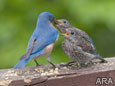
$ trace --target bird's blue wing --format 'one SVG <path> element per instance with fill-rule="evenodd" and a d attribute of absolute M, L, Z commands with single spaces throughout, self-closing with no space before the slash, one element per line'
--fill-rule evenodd
<path fill-rule="evenodd" d="M 94 46 L 94 44 L 92 40 L 93 39 L 91 39 L 86 35 L 87 36 L 82 36 Z"/>
<path fill-rule="evenodd" d="M 89 53 L 93 54 L 97 54 L 95 45 L 94 44 L 92 40 L 86 35 L 87 36 L 83 36 L 84 39 L 88 41 L 91 45 L 92 47 L 89 52 Z"/>
<path fill-rule="evenodd" d="M 71 29 L 76 29 L 79 35 L 80 34 L 86 41 L 87 39 L 88 43 L 89 41 L 93 49 L 95 49 L 95 46 L 92 40 L 87 34 L 87 33 L 84 32 L 84 31 L 77 28 L 72 27 L 74 28 Z"/>
<path fill-rule="evenodd" d="M 50 31 L 46 31 L 42 32 L 39 31 L 36 33 L 41 35 L 35 35 L 37 34 L 32 35 L 32 36 L 29 42 L 27 50 L 28 50 L 31 44 L 31 40 L 33 39 L 34 36 L 36 38 L 36 42 L 35 43 L 32 51 L 31 54 L 34 54 L 40 51 L 45 48 L 45 47 L 53 42 L 57 39 L 58 35 L 57 29 L 56 31 L 53 27 Z"/>

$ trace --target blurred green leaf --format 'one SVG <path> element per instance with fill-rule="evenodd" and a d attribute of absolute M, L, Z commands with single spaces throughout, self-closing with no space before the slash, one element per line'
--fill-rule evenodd
<path fill-rule="evenodd" d="M 106 57 L 115 56 L 115 51 L 114 53 L 115 45 L 115 39 L 112 38 L 115 36 L 115 23 L 114 25 L 115 19 L 115 1 L 113 0 L 64 0 L 0 0 L 0 59 L 1 57 L 0 64 L 0 68 L 10 68 L 12 67 L 19 61 L 19 57 L 23 55 L 26 51 L 26 47 L 29 39 L 34 30 L 38 16 L 41 12 L 46 11 L 50 12 L 55 15 L 57 19 L 61 19 L 64 18 L 70 21 L 71 25 L 72 25 L 86 31 L 93 40 L 97 48 L 97 51 L 104 57 Z M 63 41 L 63 37 L 60 36 L 58 41 L 56 43 L 51 56 L 51 59 L 53 63 L 67 62 L 69 59 L 64 53 L 61 47 L 61 42 Z M 42 58 L 37 59 L 40 64 L 47 64 L 46 58 L 44 57 Z M 27 66 L 34 65 L 36 64 L 32 61 L 30 61 L 27 65 Z"/>

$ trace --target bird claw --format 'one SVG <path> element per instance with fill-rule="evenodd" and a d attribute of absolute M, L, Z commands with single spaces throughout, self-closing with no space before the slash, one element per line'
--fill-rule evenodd
<path fill-rule="evenodd" d="M 73 64 L 64 63 L 66 64 L 61 64 L 59 65 L 63 67 L 64 66 L 71 66 Z"/>
<path fill-rule="evenodd" d="M 52 66 L 53 69 L 57 68 L 56 67 L 52 62 L 48 61 Z"/>
<path fill-rule="evenodd" d="M 75 61 L 71 61 L 63 64 L 60 64 L 60 66 L 72 66 L 73 63 L 75 63 Z"/>
<path fill-rule="evenodd" d="M 39 64 L 36 64 L 36 67 L 40 66 L 44 66 L 43 65 Z"/>
<path fill-rule="evenodd" d="M 69 66 L 66 64 L 61 64 L 59 65 L 63 67 L 64 66 Z"/>
<path fill-rule="evenodd" d="M 51 64 L 53 69 L 55 69 L 57 67 L 53 64 Z"/>

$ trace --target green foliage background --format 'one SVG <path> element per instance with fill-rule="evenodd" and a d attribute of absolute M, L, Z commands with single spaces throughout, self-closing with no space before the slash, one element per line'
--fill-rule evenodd
<path fill-rule="evenodd" d="M 93 40 L 97 48 L 97 50 L 100 54 L 100 55 L 104 57 L 108 57 L 115 56 L 115 29 L 115 0 L 0 0 L 0 68 L 10 68 L 14 66 L 19 60 L 19 57 L 23 55 L 26 51 L 26 47 L 29 39 L 31 35 L 34 30 L 38 16 L 41 12 L 46 11 L 50 12 L 55 15 L 57 19 L 61 19 L 64 18 L 69 20 L 72 25 L 86 31 Z M 53 63 L 65 62 L 70 60 L 64 55 L 64 54 L 61 48 L 61 43 L 63 39 L 63 37 L 59 37 L 59 40 L 56 42 L 55 47 L 51 56 L 51 59 Z M 38 59 L 39 63 L 42 64 L 46 64 L 47 62 L 45 57 Z M 31 66 L 36 64 L 32 61 L 31 61 L 26 65 Z"/>

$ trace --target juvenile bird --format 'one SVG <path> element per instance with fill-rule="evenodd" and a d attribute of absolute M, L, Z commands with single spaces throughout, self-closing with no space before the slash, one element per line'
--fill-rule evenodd
<path fill-rule="evenodd" d="M 102 63 L 103 62 L 105 62 L 107 61 L 103 59 L 96 51 L 96 47 L 95 47 L 93 42 L 91 38 L 83 31 L 77 28 L 71 26 L 69 22 L 68 21 L 64 19 L 60 19 L 59 21 L 58 19 L 56 25 L 60 31 L 60 32 L 64 33 L 62 34 L 65 38 L 62 44 L 62 49 L 63 47 L 64 53 L 72 60 L 65 65 L 67 65 L 72 64 L 70 63 L 76 62 L 81 65 L 86 65 L 90 63 L 93 59 L 100 59 Z"/>
<path fill-rule="evenodd" d="M 48 12 L 42 12 L 39 16 L 37 22 L 36 27 L 28 43 L 26 54 L 21 57 L 19 62 L 13 67 L 16 68 L 21 68 L 25 67 L 25 66 L 32 58 L 35 61 L 36 65 L 39 65 L 36 60 L 36 58 L 43 56 L 46 56 L 47 57 L 47 61 L 51 64 L 52 64 L 53 68 L 54 67 L 56 66 L 50 61 L 50 55 L 52 51 L 54 44 L 58 37 L 58 31 L 54 28 L 53 24 L 54 24 L 56 20 L 55 21 L 55 16 L 52 14 Z"/>

